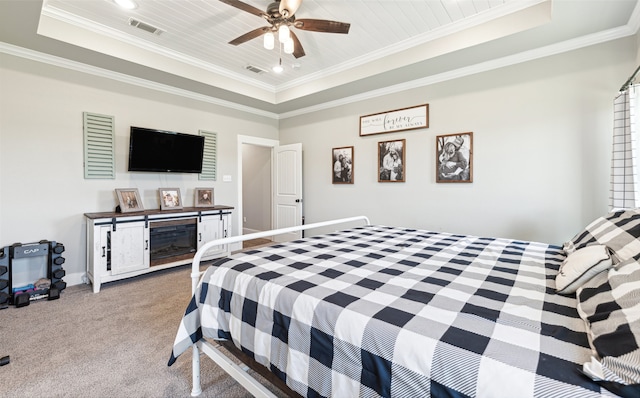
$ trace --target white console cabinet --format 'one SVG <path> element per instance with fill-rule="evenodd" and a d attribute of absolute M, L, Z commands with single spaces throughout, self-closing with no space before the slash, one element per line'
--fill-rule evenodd
<path fill-rule="evenodd" d="M 85 213 L 87 224 L 87 282 L 92 283 L 94 293 L 99 292 L 101 284 L 135 276 L 158 270 L 190 263 L 197 249 L 210 240 L 231 236 L 231 211 L 234 207 L 224 206 L 214 206 L 205 208 L 188 208 L 167 211 L 153 210 L 131 213 L 116 213 L 112 212 L 94 213 Z M 203 261 L 229 255 L 229 245 L 220 245 L 212 248 L 205 253 Z"/>
<path fill-rule="evenodd" d="M 197 225 L 197 230 L 198 234 L 197 245 L 198 249 L 206 243 L 212 240 L 224 238 L 231 235 L 231 224 L 230 213 L 225 213 L 221 218 L 209 217 L 202 217 Z M 202 260 L 207 260 L 220 257 L 228 253 L 229 250 L 228 245 L 219 245 L 211 248 L 202 256 Z"/>

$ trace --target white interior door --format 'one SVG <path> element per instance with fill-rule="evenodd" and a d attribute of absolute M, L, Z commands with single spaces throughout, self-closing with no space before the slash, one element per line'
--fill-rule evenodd
<path fill-rule="evenodd" d="M 273 211 L 274 223 L 273 229 L 276 229 L 302 225 L 302 143 L 274 147 L 274 207 Z M 274 240 L 280 242 L 297 239 L 302 236 L 302 231 L 276 236 L 275 235 Z"/>

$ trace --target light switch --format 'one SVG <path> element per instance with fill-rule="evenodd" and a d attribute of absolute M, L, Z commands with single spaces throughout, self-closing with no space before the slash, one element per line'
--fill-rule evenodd
<path fill-rule="evenodd" d="M 232 176 L 230 175 L 223 175 L 223 182 L 231 182 L 232 180 Z"/>

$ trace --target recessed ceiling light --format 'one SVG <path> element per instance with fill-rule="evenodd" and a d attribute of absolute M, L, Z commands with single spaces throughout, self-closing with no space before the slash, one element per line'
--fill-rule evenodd
<path fill-rule="evenodd" d="M 116 4 L 121 7 L 127 9 L 136 9 L 138 6 L 136 2 L 132 0 L 113 0 L 115 4 Z"/>

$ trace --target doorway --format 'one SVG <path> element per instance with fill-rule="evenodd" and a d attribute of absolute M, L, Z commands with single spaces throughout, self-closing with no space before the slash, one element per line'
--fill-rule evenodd
<path fill-rule="evenodd" d="M 242 144 L 243 163 L 242 176 L 242 184 L 243 198 L 242 202 L 243 214 L 243 234 L 255 233 L 272 229 L 271 219 L 272 203 L 271 171 L 272 169 L 272 152 L 271 148 L 252 144 Z"/>
<path fill-rule="evenodd" d="M 273 194 L 273 163 L 273 149 L 279 145 L 278 141 L 248 136 L 238 136 L 238 208 L 238 234 L 246 234 L 273 229 L 272 218 Z M 243 248 L 270 243 L 262 241 L 248 241 L 243 244 Z"/>
<path fill-rule="evenodd" d="M 300 226 L 303 220 L 302 211 L 302 143 L 297 143 L 279 146 L 279 141 L 239 135 L 237 148 L 238 192 L 238 206 L 236 222 L 239 235 L 243 234 L 244 224 L 244 212 L 248 210 L 243 209 L 244 198 L 243 167 L 244 160 L 243 149 L 245 144 L 268 148 L 271 154 L 270 183 L 271 195 L 266 200 L 271 200 L 271 218 L 269 230 Z M 274 241 L 283 241 L 297 239 L 302 236 L 301 230 L 284 232 L 274 236 Z M 238 250 L 242 247 L 238 245 L 231 250 Z"/>

